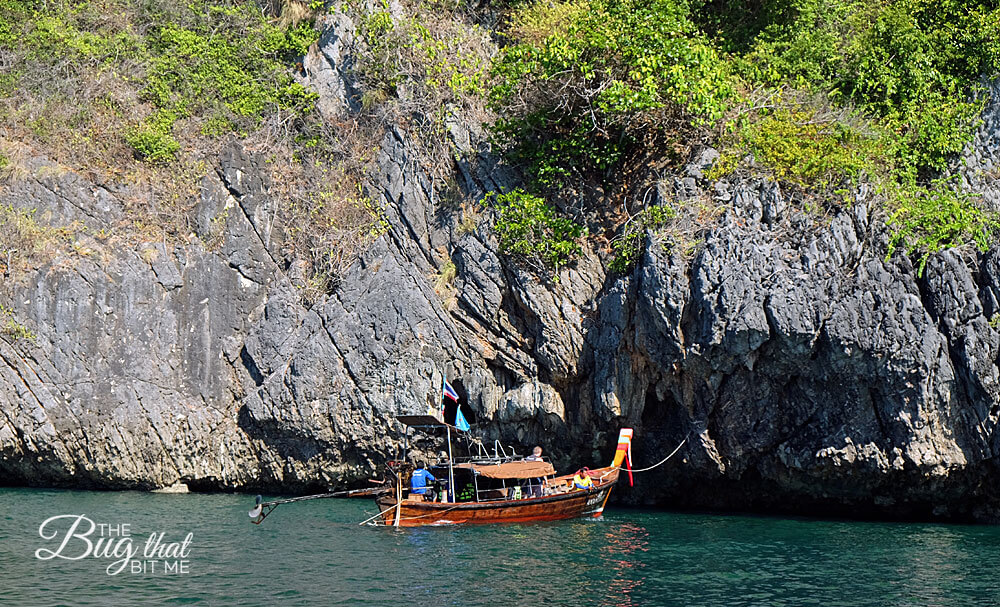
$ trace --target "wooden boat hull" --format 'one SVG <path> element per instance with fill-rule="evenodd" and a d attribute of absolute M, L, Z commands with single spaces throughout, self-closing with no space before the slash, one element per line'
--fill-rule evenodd
<path fill-rule="evenodd" d="M 618 467 L 591 471 L 600 477 L 591 489 L 571 491 L 540 497 L 500 501 L 449 503 L 416 501 L 404 499 L 399 509 L 399 525 L 404 527 L 434 525 L 512 523 L 550 521 L 581 517 L 600 517 L 618 476 Z M 383 524 L 393 526 L 396 514 L 396 498 L 391 495 L 384 495 L 375 500 L 380 510 Z M 561 477 L 555 481 L 564 481 L 572 477 Z"/>

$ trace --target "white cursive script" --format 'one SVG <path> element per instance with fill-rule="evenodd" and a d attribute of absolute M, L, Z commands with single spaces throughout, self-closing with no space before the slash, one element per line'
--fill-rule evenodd
<path fill-rule="evenodd" d="M 145 543 L 145 549 L 134 543 L 127 524 L 121 525 L 96 524 L 84 514 L 78 515 L 59 515 L 48 518 L 39 526 L 39 534 L 45 541 L 58 541 L 57 549 L 39 548 L 34 555 L 40 560 L 63 559 L 73 561 L 89 558 L 113 559 L 106 569 L 107 575 L 118 575 L 132 563 L 132 572 L 156 571 L 155 564 L 162 562 L 162 572 L 178 572 L 178 562 L 186 570 L 187 561 L 168 562 L 161 559 L 183 559 L 188 556 L 193 534 L 189 533 L 182 542 L 164 543 L 164 533 L 152 533 Z M 135 558 L 141 551 L 146 559 L 155 557 L 160 560 L 143 562 Z"/>

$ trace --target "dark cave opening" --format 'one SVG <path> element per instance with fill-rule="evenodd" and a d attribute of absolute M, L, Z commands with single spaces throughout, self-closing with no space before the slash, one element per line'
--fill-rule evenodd
<path fill-rule="evenodd" d="M 456 412 L 460 409 L 466 421 L 471 425 L 476 423 L 477 419 L 469 404 L 468 392 L 464 385 L 463 381 L 458 378 L 449 382 L 459 396 L 458 403 L 442 394 L 443 420 L 448 424 L 456 425 Z"/>

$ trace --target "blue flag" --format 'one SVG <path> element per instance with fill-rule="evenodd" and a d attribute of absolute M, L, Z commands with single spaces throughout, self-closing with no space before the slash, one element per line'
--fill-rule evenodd
<path fill-rule="evenodd" d="M 470 430 L 470 426 L 459 408 L 457 408 L 456 411 L 455 425 L 459 430 L 466 431 Z"/>

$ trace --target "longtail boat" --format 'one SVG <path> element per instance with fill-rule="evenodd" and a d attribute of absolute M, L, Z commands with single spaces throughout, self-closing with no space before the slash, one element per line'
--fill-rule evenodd
<path fill-rule="evenodd" d="M 388 461 L 386 471 L 392 477 L 391 486 L 380 487 L 374 499 L 379 512 L 361 523 L 402 527 L 462 524 L 517 523 L 601 516 L 629 451 L 633 430 L 628 428 L 621 429 L 613 460 L 609 466 L 593 469 L 583 468 L 572 474 L 558 475 L 550 462 L 507 454 L 497 442 L 490 454 L 479 439 L 465 433 L 467 445 L 477 445 L 480 451 L 464 457 L 452 458 L 452 435 L 461 436 L 463 431 L 431 415 L 397 416 L 406 429 L 404 436 L 407 440 L 402 459 Z M 428 469 L 437 480 L 424 495 L 410 489 L 410 480 L 415 467 L 407 457 L 409 427 L 431 432 L 444 429 L 447 454 Z M 320 498 L 356 496 L 360 491 L 344 491 L 265 502 L 257 495 L 256 506 L 248 513 L 255 524 L 259 524 L 280 504 Z"/>
<path fill-rule="evenodd" d="M 499 454 L 471 456 L 462 461 L 451 458 L 451 434 L 456 428 L 429 416 L 402 416 L 397 419 L 406 426 L 428 429 L 445 428 L 448 442 L 448 459 L 429 468 L 435 477 L 448 479 L 439 501 L 408 491 L 409 474 L 413 467 L 402 461 L 389 468 L 395 477 L 395 491 L 384 493 L 376 498 L 381 525 L 406 527 L 430 525 L 503 523 L 549 521 L 580 517 L 598 517 L 602 514 L 630 446 L 632 429 L 622 429 L 613 460 L 609 466 L 591 470 L 584 467 L 576 473 L 558 476 L 549 461 L 533 461 Z"/>

